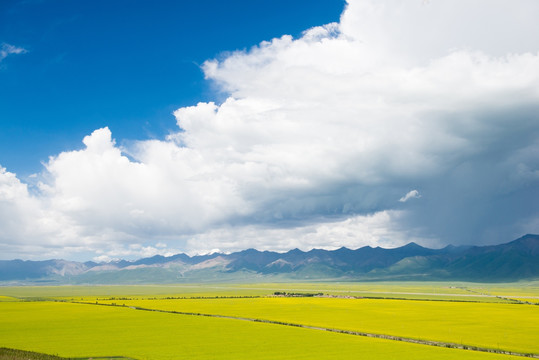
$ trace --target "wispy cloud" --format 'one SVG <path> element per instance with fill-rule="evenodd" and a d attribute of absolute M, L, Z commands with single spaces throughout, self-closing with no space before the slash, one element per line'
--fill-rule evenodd
<path fill-rule="evenodd" d="M 406 202 L 411 199 L 418 198 L 422 197 L 421 196 L 417 190 L 411 190 L 405 195 L 399 199 L 399 202 Z"/>
<path fill-rule="evenodd" d="M 16 54 L 23 54 L 28 52 L 26 49 L 19 47 L 14 46 L 6 43 L 2 43 L 0 50 L 0 62 L 1 62 L 6 58 L 11 55 Z"/>

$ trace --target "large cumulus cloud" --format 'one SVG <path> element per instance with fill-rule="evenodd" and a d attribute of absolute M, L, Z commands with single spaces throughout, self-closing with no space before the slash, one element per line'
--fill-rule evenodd
<path fill-rule="evenodd" d="M 186 131 L 180 135 L 183 143 L 208 149 L 217 144 L 242 166 L 249 164 L 261 172 L 254 182 L 243 183 L 241 187 L 261 218 L 310 219 L 322 216 L 351 216 L 399 208 L 395 202 L 412 189 L 419 189 L 425 196 L 403 208 L 406 214 L 399 221 L 402 227 L 427 237 L 453 243 L 503 241 L 526 231 L 538 231 L 532 224 L 538 216 L 533 204 L 537 198 L 539 74 L 538 40 L 530 35 L 539 30 L 530 15 L 539 5 L 530 1 L 506 2 L 387 2 L 351 1 L 340 22 L 312 29 L 297 41 L 288 36 L 263 43 L 247 52 L 238 52 L 221 59 L 204 63 L 205 76 L 219 84 L 231 96 L 218 107 L 208 103 L 177 111 L 178 124 Z"/>
<path fill-rule="evenodd" d="M 63 229 L 61 239 L 75 248 L 78 240 L 82 251 L 97 251 L 104 257 L 131 254 L 182 251 L 236 250 L 248 247 L 275 249 L 376 245 L 393 246 L 413 240 L 429 245 L 502 242 L 527 232 L 538 232 L 539 143 L 539 41 L 532 35 L 539 32 L 539 26 L 530 14 L 539 13 L 539 4 L 534 1 L 386 1 L 350 0 L 339 22 L 309 29 L 298 40 L 286 35 L 244 51 L 230 53 L 202 65 L 207 80 L 215 83 L 226 99 L 221 104 L 201 103 L 175 111 L 179 130 L 163 140 L 139 141 L 128 148 L 117 147 L 108 128 L 99 129 L 84 139 L 84 150 L 63 152 L 48 161 L 37 195 L 30 195 L 22 182 L 4 170 L 0 184 L 11 197 L 0 204 L 0 210 L 11 212 L 10 207 L 31 209 L 14 213 L 14 221 L 24 221 L 26 211 L 52 224 L 33 235 L 44 244 L 53 243 L 54 228 Z M 25 238 L 15 231 L 12 238 Z"/>

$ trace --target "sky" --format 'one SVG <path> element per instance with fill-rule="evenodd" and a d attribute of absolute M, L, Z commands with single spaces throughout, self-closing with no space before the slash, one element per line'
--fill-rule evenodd
<path fill-rule="evenodd" d="M 105 261 L 184 253 L 232 252 L 249 248 L 278 251 L 367 246 L 396 247 L 412 241 L 428 247 L 499 244 L 529 233 L 539 233 L 539 23 L 535 19 L 539 6 L 536 0 L 439 0 L 215 1 L 127 1 L 9 0 L 0 2 L 0 259 L 63 259 Z"/>

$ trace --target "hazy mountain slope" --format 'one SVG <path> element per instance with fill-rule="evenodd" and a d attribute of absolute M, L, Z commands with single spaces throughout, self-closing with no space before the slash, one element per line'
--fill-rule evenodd
<path fill-rule="evenodd" d="M 314 249 L 306 252 L 296 249 L 283 253 L 250 249 L 230 254 L 213 254 L 193 257 L 183 254 L 166 257 L 159 255 L 134 261 L 120 261 L 104 263 L 87 262 L 83 263 L 60 260 L 32 261 L 13 260 L 0 262 L 0 281 L 30 281 L 43 280 L 64 283 L 157 283 L 219 281 L 239 281 L 251 279 L 333 279 L 338 278 L 352 280 L 450 280 L 491 281 L 510 281 L 524 279 L 539 278 L 539 235 L 527 235 L 508 243 L 492 246 L 448 246 L 442 249 L 428 249 L 413 243 L 394 249 L 364 247 L 354 250 L 343 248 L 332 251 Z"/>
<path fill-rule="evenodd" d="M 471 279 L 484 280 L 511 280 L 521 278 L 529 278 L 539 276 L 539 236 L 535 235 L 527 235 L 508 243 L 495 246 L 473 247 L 467 250 L 462 256 L 456 257 L 445 267 L 453 276 Z"/>

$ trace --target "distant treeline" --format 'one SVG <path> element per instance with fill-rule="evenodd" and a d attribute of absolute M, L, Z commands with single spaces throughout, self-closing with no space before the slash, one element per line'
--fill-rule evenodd
<path fill-rule="evenodd" d="M 305 293 L 289 292 L 289 293 L 282 291 L 276 291 L 272 294 L 275 296 L 294 297 L 309 297 L 322 296 L 325 294 L 321 293 Z"/>
<path fill-rule="evenodd" d="M 259 298 L 262 296 L 256 295 L 248 295 L 228 296 L 219 295 L 215 296 L 185 296 L 173 297 L 169 296 L 165 297 L 143 297 L 139 298 L 123 297 L 96 298 L 95 300 L 107 301 L 120 300 L 128 300 L 126 301 L 133 300 L 171 300 L 194 299 L 226 299 L 249 298 Z M 75 299 L 70 299 L 73 300 Z"/>

